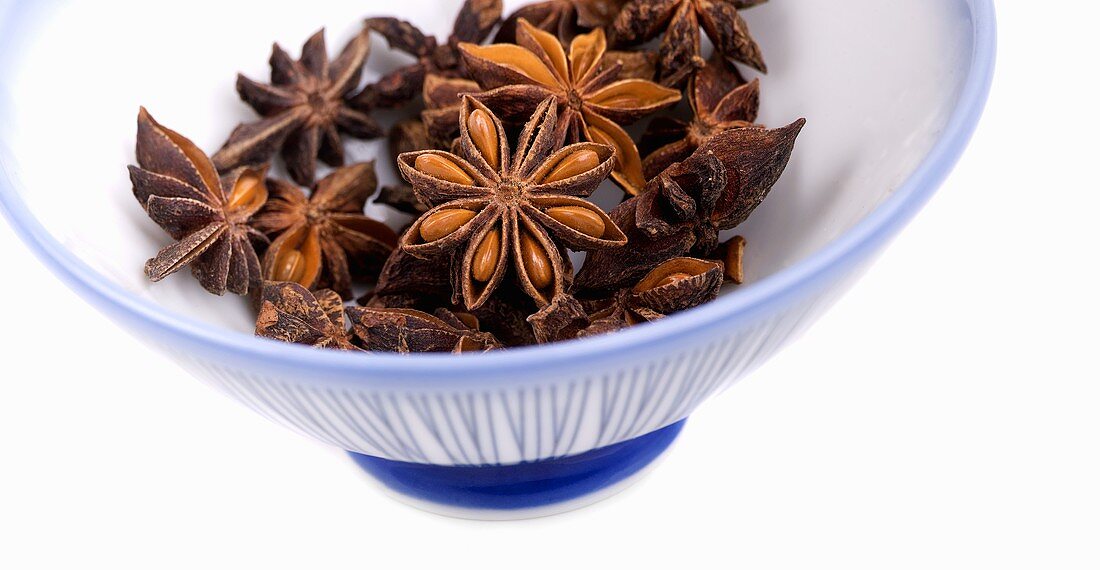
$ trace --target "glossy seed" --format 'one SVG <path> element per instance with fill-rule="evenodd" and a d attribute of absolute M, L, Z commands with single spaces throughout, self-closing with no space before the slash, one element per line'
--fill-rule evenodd
<path fill-rule="evenodd" d="M 501 235 L 500 230 L 494 228 L 485 238 L 478 247 L 474 256 L 471 271 L 473 279 L 481 283 L 487 283 L 491 280 L 495 273 L 501 257 Z"/>
<path fill-rule="evenodd" d="M 495 125 L 489 114 L 478 108 L 469 115 L 468 124 L 470 137 L 490 166 L 494 169 L 500 169 L 500 139 Z"/>
<path fill-rule="evenodd" d="M 473 211 L 462 209 L 450 209 L 437 212 L 427 217 L 420 227 L 420 234 L 423 242 L 428 243 L 434 242 L 452 234 L 472 220 L 477 214 Z"/>
<path fill-rule="evenodd" d="M 596 168 L 600 163 L 600 158 L 598 154 L 591 150 L 581 150 L 566 157 L 559 162 L 541 182 L 548 184 L 571 178 L 592 170 Z"/>
<path fill-rule="evenodd" d="M 586 208 L 574 206 L 552 208 L 546 211 L 547 215 L 566 226 L 593 238 L 602 238 L 606 230 L 606 224 L 602 217 Z"/>
<path fill-rule="evenodd" d="M 550 286 L 553 282 L 553 266 L 542 245 L 532 236 L 526 232 L 522 234 L 520 246 L 523 265 L 529 279 L 536 289 L 541 290 Z"/>
<path fill-rule="evenodd" d="M 432 177 L 458 184 L 468 186 L 474 186 L 473 178 L 454 162 L 444 157 L 432 154 L 425 154 L 418 157 L 415 162 L 415 169 L 420 172 Z"/>
<path fill-rule="evenodd" d="M 304 254 L 300 251 L 295 249 L 287 249 L 280 253 L 278 260 L 276 261 L 273 281 L 301 283 L 306 271 L 306 262 Z"/>
<path fill-rule="evenodd" d="M 690 274 L 684 273 L 676 273 L 666 277 L 658 283 L 654 288 L 659 288 L 667 286 L 692 277 Z"/>
<path fill-rule="evenodd" d="M 267 194 L 266 184 L 263 178 L 254 174 L 245 174 L 239 178 L 229 198 L 227 208 L 231 211 L 235 211 L 252 208 L 261 205 L 257 202 L 262 202 L 265 198 Z"/>
<path fill-rule="evenodd" d="M 744 267 L 744 255 L 747 245 L 747 240 L 741 236 L 737 236 L 727 243 L 724 261 L 725 263 L 725 274 L 727 279 L 732 282 L 739 285 L 743 284 L 745 280 Z"/>

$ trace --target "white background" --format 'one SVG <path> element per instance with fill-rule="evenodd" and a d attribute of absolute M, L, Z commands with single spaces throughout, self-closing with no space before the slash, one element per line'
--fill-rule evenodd
<path fill-rule="evenodd" d="M 749 379 L 697 412 L 668 460 L 653 475 L 622 495 L 584 511 L 545 520 L 500 524 L 462 522 L 423 514 L 386 499 L 344 456 L 278 428 L 196 382 L 128 337 L 54 280 L 0 222 L 0 568 L 302 568 L 483 567 L 640 566 L 784 568 L 1095 568 L 1100 566 L 1100 318 L 1097 220 L 1100 215 L 1096 23 L 1100 11 L 1087 2 L 1000 2 L 1001 60 L 988 112 L 970 150 L 937 197 L 856 288 L 804 338 Z"/>

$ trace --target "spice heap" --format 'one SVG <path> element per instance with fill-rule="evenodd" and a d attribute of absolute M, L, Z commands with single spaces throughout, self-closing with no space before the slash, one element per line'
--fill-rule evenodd
<path fill-rule="evenodd" d="M 145 273 L 155 282 L 187 267 L 209 293 L 250 296 L 258 314 L 255 334 L 280 341 L 349 352 L 472 353 L 588 337 L 651 322 L 714 300 L 725 283 L 743 284 L 746 240 L 738 235 L 724 242 L 719 235 L 740 226 L 767 196 L 786 168 L 804 120 L 773 130 L 756 123 L 762 95 L 760 80 L 746 81 L 738 65 L 765 72 L 763 56 L 740 13 L 763 0 L 555 0 L 532 3 L 505 17 L 501 0 L 465 0 L 447 39 L 430 36 L 413 24 L 393 17 L 371 17 L 335 59 L 330 59 L 323 30 L 307 40 L 298 60 L 275 45 L 269 83 L 238 77 L 237 92 L 259 117 L 234 129 L 221 149 L 211 156 L 142 109 L 138 117 L 137 164 L 130 169 L 135 196 L 148 215 L 175 240 L 146 264 Z M 379 190 L 374 161 L 347 164 L 344 138 L 374 139 L 387 133 L 371 113 L 380 108 L 405 113 L 389 130 L 390 157 L 403 177 L 384 186 L 375 201 L 413 217 L 405 227 L 393 228 L 364 214 L 368 200 Z M 415 61 L 362 86 L 374 36 Z M 589 199 L 605 182 L 618 188 L 622 202 L 608 213 Z M 702 33 L 714 44 L 713 54 L 703 59 Z"/>

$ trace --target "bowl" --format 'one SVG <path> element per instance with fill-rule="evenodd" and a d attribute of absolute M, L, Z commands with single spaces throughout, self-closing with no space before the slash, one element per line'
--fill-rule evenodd
<path fill-rule="evenodd" d="M 613 335 L 560 344 L 477 355 L 362 356 L 284 345 L 253 338 L 249 306 L 239 299 L 209 297 L 186 275 L 151 286 L 140 273 L 144 260 L 166 242 L 131 197 L 125 166 L 133 161 L 133 120 L 139 105 L 147 105 L 164 123 L 184 131 L 206 149 L 217 148 L 230 126 L 250 116 L 231 88 L 237 71 L 262 78 L 271 39 L 294 49 L 317 28 L 329 26 L 330 46 L 351 37 L 369 5 L 331 0 L 272 9 L 258 0 L 148 5 L 138 2 L 73 1 L 0 3 L 0 207 L 19 236 L 58 277 L 112 320 L 222 393 L 301 434 L 351 452 L 355 461 L 401 499 L 429 510 L 462 517 L 495 519 L 540 516 L 584 506 L 622 489 L 650 469 L 675 440 L 693 410 L 754 370 L 806 329 L 841 296 L 934 193 L 959 158 L 976 126 L 990 87 L 995 51 L 995 18 L 991 0 L 836 0 L 827 3 L 773 2 L 744 12 L 767 55 L 771 73 L 763 79 L 765 123 L 778 126 L 802 116 L 809 119 L 787 173 L 752 219 L 736 230 L 750 242 L 747 284 L 700 308 Z M 389 9 L 435 33 L 446 34 L 460 1 L 407 0 Z M 377 42 L 369 65 L 373 76 L 408 61 Z M 351 144 L 351 158 L 386 157 L 380 142 Z M 395 177 L 382 159 L 380 177 Z"/>

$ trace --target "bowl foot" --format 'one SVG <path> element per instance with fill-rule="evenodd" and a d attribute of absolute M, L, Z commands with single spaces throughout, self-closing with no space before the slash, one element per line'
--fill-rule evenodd
<path fill-rule="evenodd" d="M 585 507 L 617 494 L 644 476 L 667 451 L 683 429 L 683 421 L 639 438 L 571 457 L 508 466 L 448 467 L 398 462 L 352 453 L 352 457 L 366 472 L 379 481 L 401 501 L 420 509 L 447 516 L 480 520 L 516 520 L 554 515 Z"/>

